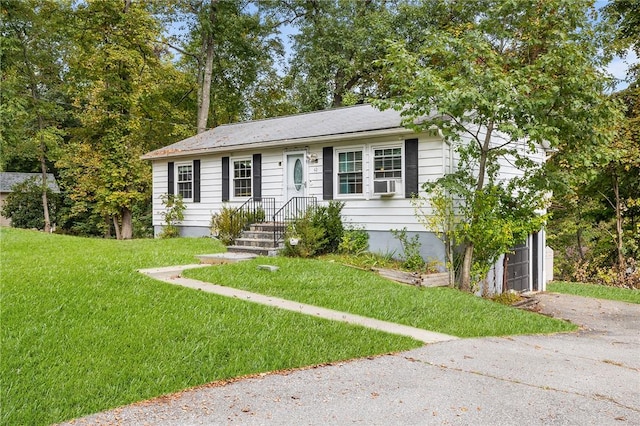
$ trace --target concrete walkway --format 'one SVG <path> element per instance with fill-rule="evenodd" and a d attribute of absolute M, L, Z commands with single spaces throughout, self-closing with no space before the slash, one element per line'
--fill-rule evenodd
<path fill-rule="evenodd" d="M 139 272 L 161 281 L 228 297 L 237 298 L 251 302 L 275 307 L 304 314 L 331 320 L 354 324 L 377 330 L 399 335 L 407 336 L 426 343 L 435 343 L 459 339 L 457 337 L 408 326 L 342 312 L 274 297 L 259 294 L 182 277 L 182 272 L 186 269 L 190 269 L 209 266 L 205 265 L 196 264 L 179 266 L 139 270 Z"/>

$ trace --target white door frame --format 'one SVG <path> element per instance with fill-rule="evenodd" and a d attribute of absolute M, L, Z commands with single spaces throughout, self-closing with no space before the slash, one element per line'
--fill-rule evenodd
<path fill-rule="evenodd" d="M 286 202 L 293 196 L 307 196 L 308 169 L 307 164 L 307 150 L 298 150 L 296 151 L 284 151 L 284 157 L 283 190 L 284 198 L 283 202 Z M 293 176 L 290 176 L 289 165 L 289 156 L 301 156 L 301 162 L 303 169 L 301 195 L 298 193 L 301 191 L 296 191 L 294 195 L 294 191 L 289 190 L 289 183 Z"/>

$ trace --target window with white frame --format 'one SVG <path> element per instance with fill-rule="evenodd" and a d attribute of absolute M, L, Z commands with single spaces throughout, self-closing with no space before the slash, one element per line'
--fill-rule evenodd
<path fill-rule="evenodd" d="M 234 197 L 251 197 L 252 193 L 252 165 L 250 159 L 233 160 L 233 193 Z"/>
<path fill-rule="evenodd" d="M 193 163 L 186 163 L 184 164 L 177 164 L 177 194 L 181 196 L 184 199 L 193 199 Z"/>
<path fill-rule="evenodd" d="M 400 147 L 373 148 L 374 158 L 374 179 L 378 180 L 383 179 L 402 179 L 402 151 Z"/>
<path fill-rule="evenodd" d="M 338 153 L 338 194 L 344 195 L 357 194 L 363 194 L 363 150 L 354 150 L 352 151 L 344 151 Z"/>

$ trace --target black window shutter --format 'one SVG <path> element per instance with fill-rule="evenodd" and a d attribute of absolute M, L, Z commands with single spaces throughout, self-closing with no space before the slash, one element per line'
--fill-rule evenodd
<path fill-rule="evenodd" d="M 174 162 L 168 162 L 168 185 L 167 192 L 170 196 L 174 194 L 174 185 L 175 187 L 174 180 Z"/>
<path fill-rule="evenodd" d="M 324 147 L 323 150 L 323 200 L 333 200 L 333 147 Z"/>
<path fill-rule="evenodd" d="M 229 181 L 230 183 L 229 157 L 222 157 L 222 201 L 229 201 L 229 192 L 230 188 Z"/>
<path fill-rule="evenodd" d="M 193 202 L 198 203 L 201 201 L 201 196 L 200 192 L 201 184 L 201 176 L 200 178 L 201 173 L 200 160 L 194 160 L 193 163 Z"/>
<path fill-rule="evenodd" d="M 253 180 L 252 185 L 253 183 L 252 194 L 254 199 L 261 200 L 261 176 L 262 172 L 261 167 L 261 154 L 254 154 L 252 161 L 252 174 Z"/>
<path fill-rule="evenodd" d="M 418 139 L 409 139 L 405 141 L 405 198 L 411 198 L 414 194 L 418 194 Z"/>

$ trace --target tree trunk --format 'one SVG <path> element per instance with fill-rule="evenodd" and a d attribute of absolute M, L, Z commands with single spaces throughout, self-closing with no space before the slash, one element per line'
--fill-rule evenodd
<path fill-rule="evenodd" d="M 41 134 L 40 149 L 40 153 L 39 153 L 42 178 L 42 200 L 44 219 L 44 232 L 51 233 L 51 226 L 49 210 L 48 205 L 48 198 L 47 191 L 48 187 L 47 178 L 47 169 L 45 157 L 45 153 L 46 147 L 43 140 L 43 136 Z M 40 131 L 43 132 L 43 122 L 42 117 L 38 114 L 38 119 Z"/>
<path fill-rule="evenodd" d="M 581 261 L 585 260 L 584 252 L 582 240 L 582 228 L 579 227 L 576 232 L 577 243 L 578 253 Z"/>
<path fill-rule="evenodd" d="M 122 236 L 119 222 L 117 216 L 113 215 L 112 218 L 117 240 L 121 240 L 122 238 Z"/>
<path fill-rule="evenodd" d="M 132 211 L 127 208 L 123 208 L 122 210 L 121 239 L 133 239 Z"/>
<path fill-rule="evenodd" d="M 212 75 L 214 52 L 214 43 L 213 24 L 215 23 L 217 10 L 216 7 L 218 0 L 211 0 L 209 14 L 209 19 L 210 27 L 203 32 L 203 39 L 202 52 L 205 58 L 204 67 L 201 72 L 201 77 L 198 78 L 200 85 L 198 92 L 199 97 L 198 102 L 197 133 L 203 133 L 207 128 L 207 124 L 210 106 L 210 98 Z"/>
<path fill-rule="evenodd" d="M 487 131 L 484 140 L 480 146 L 480 153 L 478 175 L 475 194 L 480 194 L 484 187 L 484 183 L 490 145 L 492 132 L 494 127 L 493 122 L 487 124 Z M 473 262 L 473 256 L 474 246 L 473 242 L 468 242 L 465 247 L 464 256 L 461 270 L 460 289 L 467 292 L 471 290 L 471 269 Z M 478 219 L 472 216 L 471 220 L 473 224 Z M 471 202 L 476 203 L 475 197 Z"/>
<path fill-rule="evenodd" d="M 44 121 L 39 108 L 40 96 L 35 72 L 29 59 L 27 52 L 27 43 L 21 36 L 20 38 L 22 51 L 24 59 L 24 62 L 29 73 L 29 88 L 34 105 L 37 112 L 38 124 L 38 129 L 40 133 L 40 148 L 39 157 L 42 175 L 42 197 L 44 221 L 44 231 L 49 233 L 51 230 L 51 226 L 48 205 L 47 186 L 47 170 L 45 154 L 46 156 L 46 147 L 42 133 L 44 130 Z"/>
<path fill-rule="evenodd" d="M 618 267 L 620 277 L 624 274 L 626 267 L 626 260 L 624 254 L 623 236 L 622 219 L 622 203 L 619 191 L 619 179 L 617 173 L 614 172 L 613 177 L 613 185 L 615 200 L 616 222 L 616 245 L 618 257 Z"/>
<path fill-rule="evenodd" d="M 462 291 L 470 292 L 471 288 L 471 270 L 473 255 L 474 247 L 473 243 L 469 242 L 465 248 L 462 266 L 461 270 L 460 287 Z"/>

